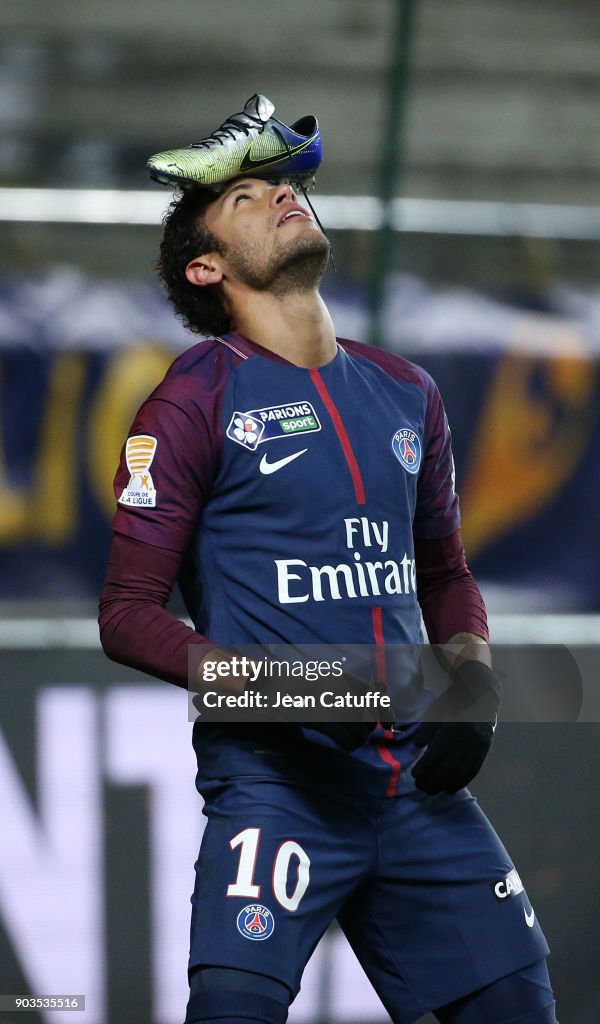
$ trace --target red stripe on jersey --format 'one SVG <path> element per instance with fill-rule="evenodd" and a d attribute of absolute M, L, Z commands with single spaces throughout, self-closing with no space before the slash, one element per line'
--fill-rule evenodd
<path fill-rule="evenodd" d="M 378 682 L 385 682 L 387 678 L 387 671 L 385 655 L 385 641 L 383 629 L 382 607 L 373 607 L 372 614 L 373 633 L 376 645 L 376 673 Z M 382 760 L 390 766 L 391 771 L 386 793 L 389 798 L 396 795 L 397 786 L 402 766 L 400 762 L 394 757 L 386 745 L 387 742 L 393 740 L 393 729 L 385 729 L 383 738 L 377 744 L 377 749 Z"/>
<path fill-rule="evenodd" d="M 340 415 L 317 368 L 309 369 L 310 376 L 327 410 L 332 421 L 344 453 L 352 478 L 357 504 L 365 504 L 366 500 L 362 478 L 357 461 Z"/>
<path fill-rule="evenodd" d="M 376 646 L 375 655 L 377 682 L 386 682 L 387 678 L 387 670 L 385 654 L 382 613 L 382 607 L 372 607 L 372 620 L 373 632 Z"/>
<path fill-rule="evenodd" d="M 402 767 L 401 763 L 394 757 L 389 749 L 386 745 L 386 742 L 391 741 L 394 735 L 392 729 L 385 729 L 383 738 L 377 744 L 377 749 L 379 754 L 383 761 L 391 767 L 391 771 L 386 793 L 387 797 L 392 797 L 396 795 L 397 786 Z"/>

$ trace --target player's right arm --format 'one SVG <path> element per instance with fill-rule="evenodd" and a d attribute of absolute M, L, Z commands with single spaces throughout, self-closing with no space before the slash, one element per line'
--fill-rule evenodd
<path fill-rule="evenodd" d="M 191 400 L 182 387 L 182 404 L 172 401 L 171 387 L 161 386 L 138 412 L 123 450 L 114 485 L 118 508 L 113 523 L 114 535 L 100 604 L 99 621 L 101 642 L 107 657 L 183 687 L 188 686 L 188 649 L 191 643 L 206 645 L 207 656 L 215 644 L 166 610 L 166 605 L 179 573 L 184 555 L 195 533 L 203 507 L 208 499 L 220 457 L 217 416 L 207 416 L 194 396 Z"/>
<path fill-rule="evenodd" d="M 180 686 L 188 687 L 188 649 L 191 644 L 201 644 L 207 649 L 203 659 L 215 659 L 221 656 L 214 643 L 168 612 L 165 607 L 177 578 L 181 564 L 181 556 L 177 553 L 115 533 L 111 547 L 106 577 L 100 600 L 99 613 L 100 636 L 103 649 L 109 658 Z"/>

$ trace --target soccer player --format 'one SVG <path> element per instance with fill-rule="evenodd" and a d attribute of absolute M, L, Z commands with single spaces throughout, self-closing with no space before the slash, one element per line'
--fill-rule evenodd
<path fill-rule="evenodd" d="M 548 946 L 512 861 L 466 786 L 479 770 L 492 742 L 499 690 L 490 662 L 484 604 L 463 557 L 448 424 L 438 390 L 426 372 L 398 356 L 338 338 L 318 287 L 329 256 L 329 241 L 290 183 L 263 175 L 278 170 L 275 141 L 260 154 L 252 141 L 280 125 L 259 96 L 196 149 L 210 169 L 216 149 L 243 142 L 248 175 L 234 161 L 215 192 L 200 178 L 173 201 L 165 221 L 158 271 L 171 301 L 192 332 L 209 335 L 178 358 L 133 421 L 115 482 L 118 511 L 100 615 L 102 645 L 110 657 L 186 688 L 189 646 L 204 645 L 205 661 L 228 656 L 227 644 L 419 644 L 421 610 L 430 642 L 446 646 L 456 679 L 481 698 L 485 721 L 399 724 L 389 727 L 363 721 L 296 725 L 196 723 L 192 732 L 207 823 L 197 866 L 192 915 L 187 1022 L 284 1024 L 310 953 L 336 917 L 394 1023 L 410 1024 L 430 1010 L 442 1024 L 557 1024 L 546 962 Z M 195 628 L 176 620 L 164 606 L 177 579 Z M 152 165 L 181 183 L 190 168 L 176 153 Z M 279 159 L 291 159 L 290 138 L 284 138 Z M 314 126 L 303 124 L 304 134 L 314 146 Z"/>

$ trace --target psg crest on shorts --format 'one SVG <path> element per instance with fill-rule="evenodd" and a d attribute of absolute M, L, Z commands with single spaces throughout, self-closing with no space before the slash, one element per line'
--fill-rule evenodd
<path fill-rule="evenodd" d="M 240 911 L 237 917 L 237 928 L 241 935 L 245 938 L 256 941 L 262 941 L 269 938 L 273 934 L 274 928 L 274 919 L 270 910 L 263 905 L 257 904 L 252 904 L 245 907 Z"/>
<path fill-rule="evenodd" d="M 407 472 L 413 475 L 417 474 L 420 468 L 422 451 L 420 440 L 416 432 L 409 428 L 402 427 L 395 431 L 392 437 L 391 442 L 392 451 Z"/>

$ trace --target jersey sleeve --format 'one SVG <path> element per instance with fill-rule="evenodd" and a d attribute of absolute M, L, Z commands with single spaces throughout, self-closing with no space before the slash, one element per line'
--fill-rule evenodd
<path fill-rule="evenodd" d="M 435 644 L 447 643 L 459 633 L 472 633 L 489 643 L 489 636 L 485 604 L 466 562 L 459 529 L 447 537 L 436 539 L 415 538 L 415 552 L 418 598 L 430 643 Z"/>
<path fill-rule="evenodd" d="M 138 411 L 124 445 L 114 483 L 117 510 L 113 522 L 114 534 L 106 578 L 100 602 L 99 621 L 102 646 L 110 658 L 185 687 L 188 682 L 188 649 L 191 644 L 213 646 L 211 642 L 171 614 L 165 607 L 201 518 L 219 468 L 223 440 L 221 426 L 222 403 L 232 361 L 210 342 L 203 342 L 186 351 L 173 364 L 163 380 Z"/>
<path fill-rule="evenodd" d="M 116 533 L 181 554 L 186 550 L 197 527 L 203 506 L 208 499 L 218 467 L 219 456 L 217 424 L 197 404 L 187 408 L 163 396 L 159 392 L 150 397 L 142 406 L 133 423 L 123 449 L 114 485 L 117 508 L 112 527 Z"/>
<path fill-rule="evenodd" d="M 427 539 L 443 538 L 453 533 L 460 525 L 459 503 L 455 490 L 455 476 L 450 429 L 439 391 L 432 379 L 428 378 L 427 408 L 425 419 L 424 442 L 424 456 L 417 487 L 417 500 L 413 528 L 415 537 Z"/>

